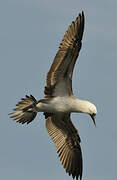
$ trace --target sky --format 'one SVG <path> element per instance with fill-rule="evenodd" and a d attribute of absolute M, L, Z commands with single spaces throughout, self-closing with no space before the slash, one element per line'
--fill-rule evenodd
<path fill-rule="evenodd" d="M 83 180 L 105 180 L 116 179 L 117 163 L 117 120 L 116 116 L 117 100 L 117 85 L 116 81 L 117 75 L 117 14 L 116 10 L 117 4 L 116 0 L 107 1 L 107 0 L 98 1 L 90 0 L 85 1 L 83 0 L 22 0 L 9 0 L 0 2 L 0 105 L 1 109 L 0 128 L 0 179 L 5 180 L 39 180 L 43 179 L 54 180 L 68 180 L 72 179 L 65 172 L 57 156 L 56 150 L 45 128 L 45 120 L 43 114 L 39 113 L 35 120 L 28 125 L 21 125 L 11 120 L 8 115 L 12 110 L 18 101 L 27 94 L 31 94 L 40 100 L 44 95 L 43 91 L 44 89 L 46 76 L 64 34 L 70 24 L 83 9 L 85 16 L 85 28 L 82 48 L 74 70 L 73 81 L 73 87 L 75 96 L 82 99 L 86 99 L 92 102 L 96 105 L 98 110 L 97 119 L 97 127 L 95 128 L 90 117 L 83 114 L 72 114 L 72 120 L 79 132 L 81 139 L 81 144 L 83 156 Z"/>

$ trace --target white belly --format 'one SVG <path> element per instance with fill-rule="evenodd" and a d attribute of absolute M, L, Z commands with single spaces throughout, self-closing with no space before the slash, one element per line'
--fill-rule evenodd
<path fill-rule="evenodd" d="M 41 102 L 37 104 L 38 111 L 45 112 L 73 112 L 74 106 L 75 101 L 74 98 L 70 97 L 66 96 L 68 97 L 57 97 L 53 98 L 50 102 L 49 100 L 48 103 L 45 103 Z"/>

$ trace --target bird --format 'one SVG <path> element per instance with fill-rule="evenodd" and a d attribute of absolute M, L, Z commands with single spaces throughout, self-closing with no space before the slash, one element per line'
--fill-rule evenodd
<path fill-rule="evenodd" d="M 96 106 L 92 103 L 86 100 L 82 100 L 76 97 L 73 92 L 72 85 L 72 79 L 74 67 L 79 54 L 81 48 L 85 22 L 85 16 L 83 10 L 71 24 L 68 28 L 64 35 L 54 59 L 46 78 L 46 85 L 44 91 L 44 96 L 41 100 L 36 100 L 34 96 L 30 95 L 27 95 L 23 98 L 17 103 L 15 108 L 12 113 L 9 114 L 11 118 L 17 122 L 24 124 L 24 122 L 28 124 L 34 120 L 38 112 L 43 112 L 46 120 L 45 124 L 47 131 L 55 146 L 62 165 L 68 175 L 77 180 L 82 179 L 83 165 L 83 160 L 82 155 L 81 144 L 80 146 L 81 140 L 78 131 L 75 127 L 71 120 L 71 113 L 84 113 L 89 115 L 93 121 L 96 127 L 96 118 L 97 110 Z"/>

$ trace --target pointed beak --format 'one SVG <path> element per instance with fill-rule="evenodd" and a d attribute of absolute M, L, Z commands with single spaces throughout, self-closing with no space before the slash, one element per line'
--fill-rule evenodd
<path fill-rule="evenodd" d="M 94 123 L 94 124 L 96 128 L 96 114 L 92 114 L 90 115 Z"/>

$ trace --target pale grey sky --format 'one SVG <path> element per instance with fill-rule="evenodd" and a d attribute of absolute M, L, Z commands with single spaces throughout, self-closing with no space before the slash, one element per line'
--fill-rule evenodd
<path fill-rule="evenodd" d="M 80 136 L 82 141 L 81 143 L 83 154 L 83 161 L 84 167 L 82 180 L 105 180 L 116 179 L 117 163 L 117 116 L 116 118 L 117 85 L 116 81 L 117 75 L 117 8 L 117 0 L 106 1 L 108 0 L 97 1 L 91 0 L 84 1 L 84 0 L 23 0 L 8 0 L 0 2 L 0 65 L 0 100 L 1 114 L 0 137 L 0 179 L 5 180 L 39 180 L 43 179 L 54 180 L 69 180 L 73 178 L 67 175 L 61 165 L 54 146 L 45 128 L 45 121 L 44 116 L 40 113 L 32 123 L 28 125 L 21 125 L 14 122 L 8 117 L 8 114 L 19 100 L 27 94 L 32 94 L 38 99 L 43 98 L 43 91 L 45 84 L 46 74 L 58 49 L 59 44 L 64 34 L 68 27 L 83 9 L 86 17 L 85 30 L 83 40 L 83 45 L 75 69 L 73 79 L 73 86 L 75 95 L 80 98 L 90 100 L 98 107 L 97 122 L 97 128 L 95 128 L 89 116 L 81 114 L 72 114 L 72 121 L 79 130 Z"/>

